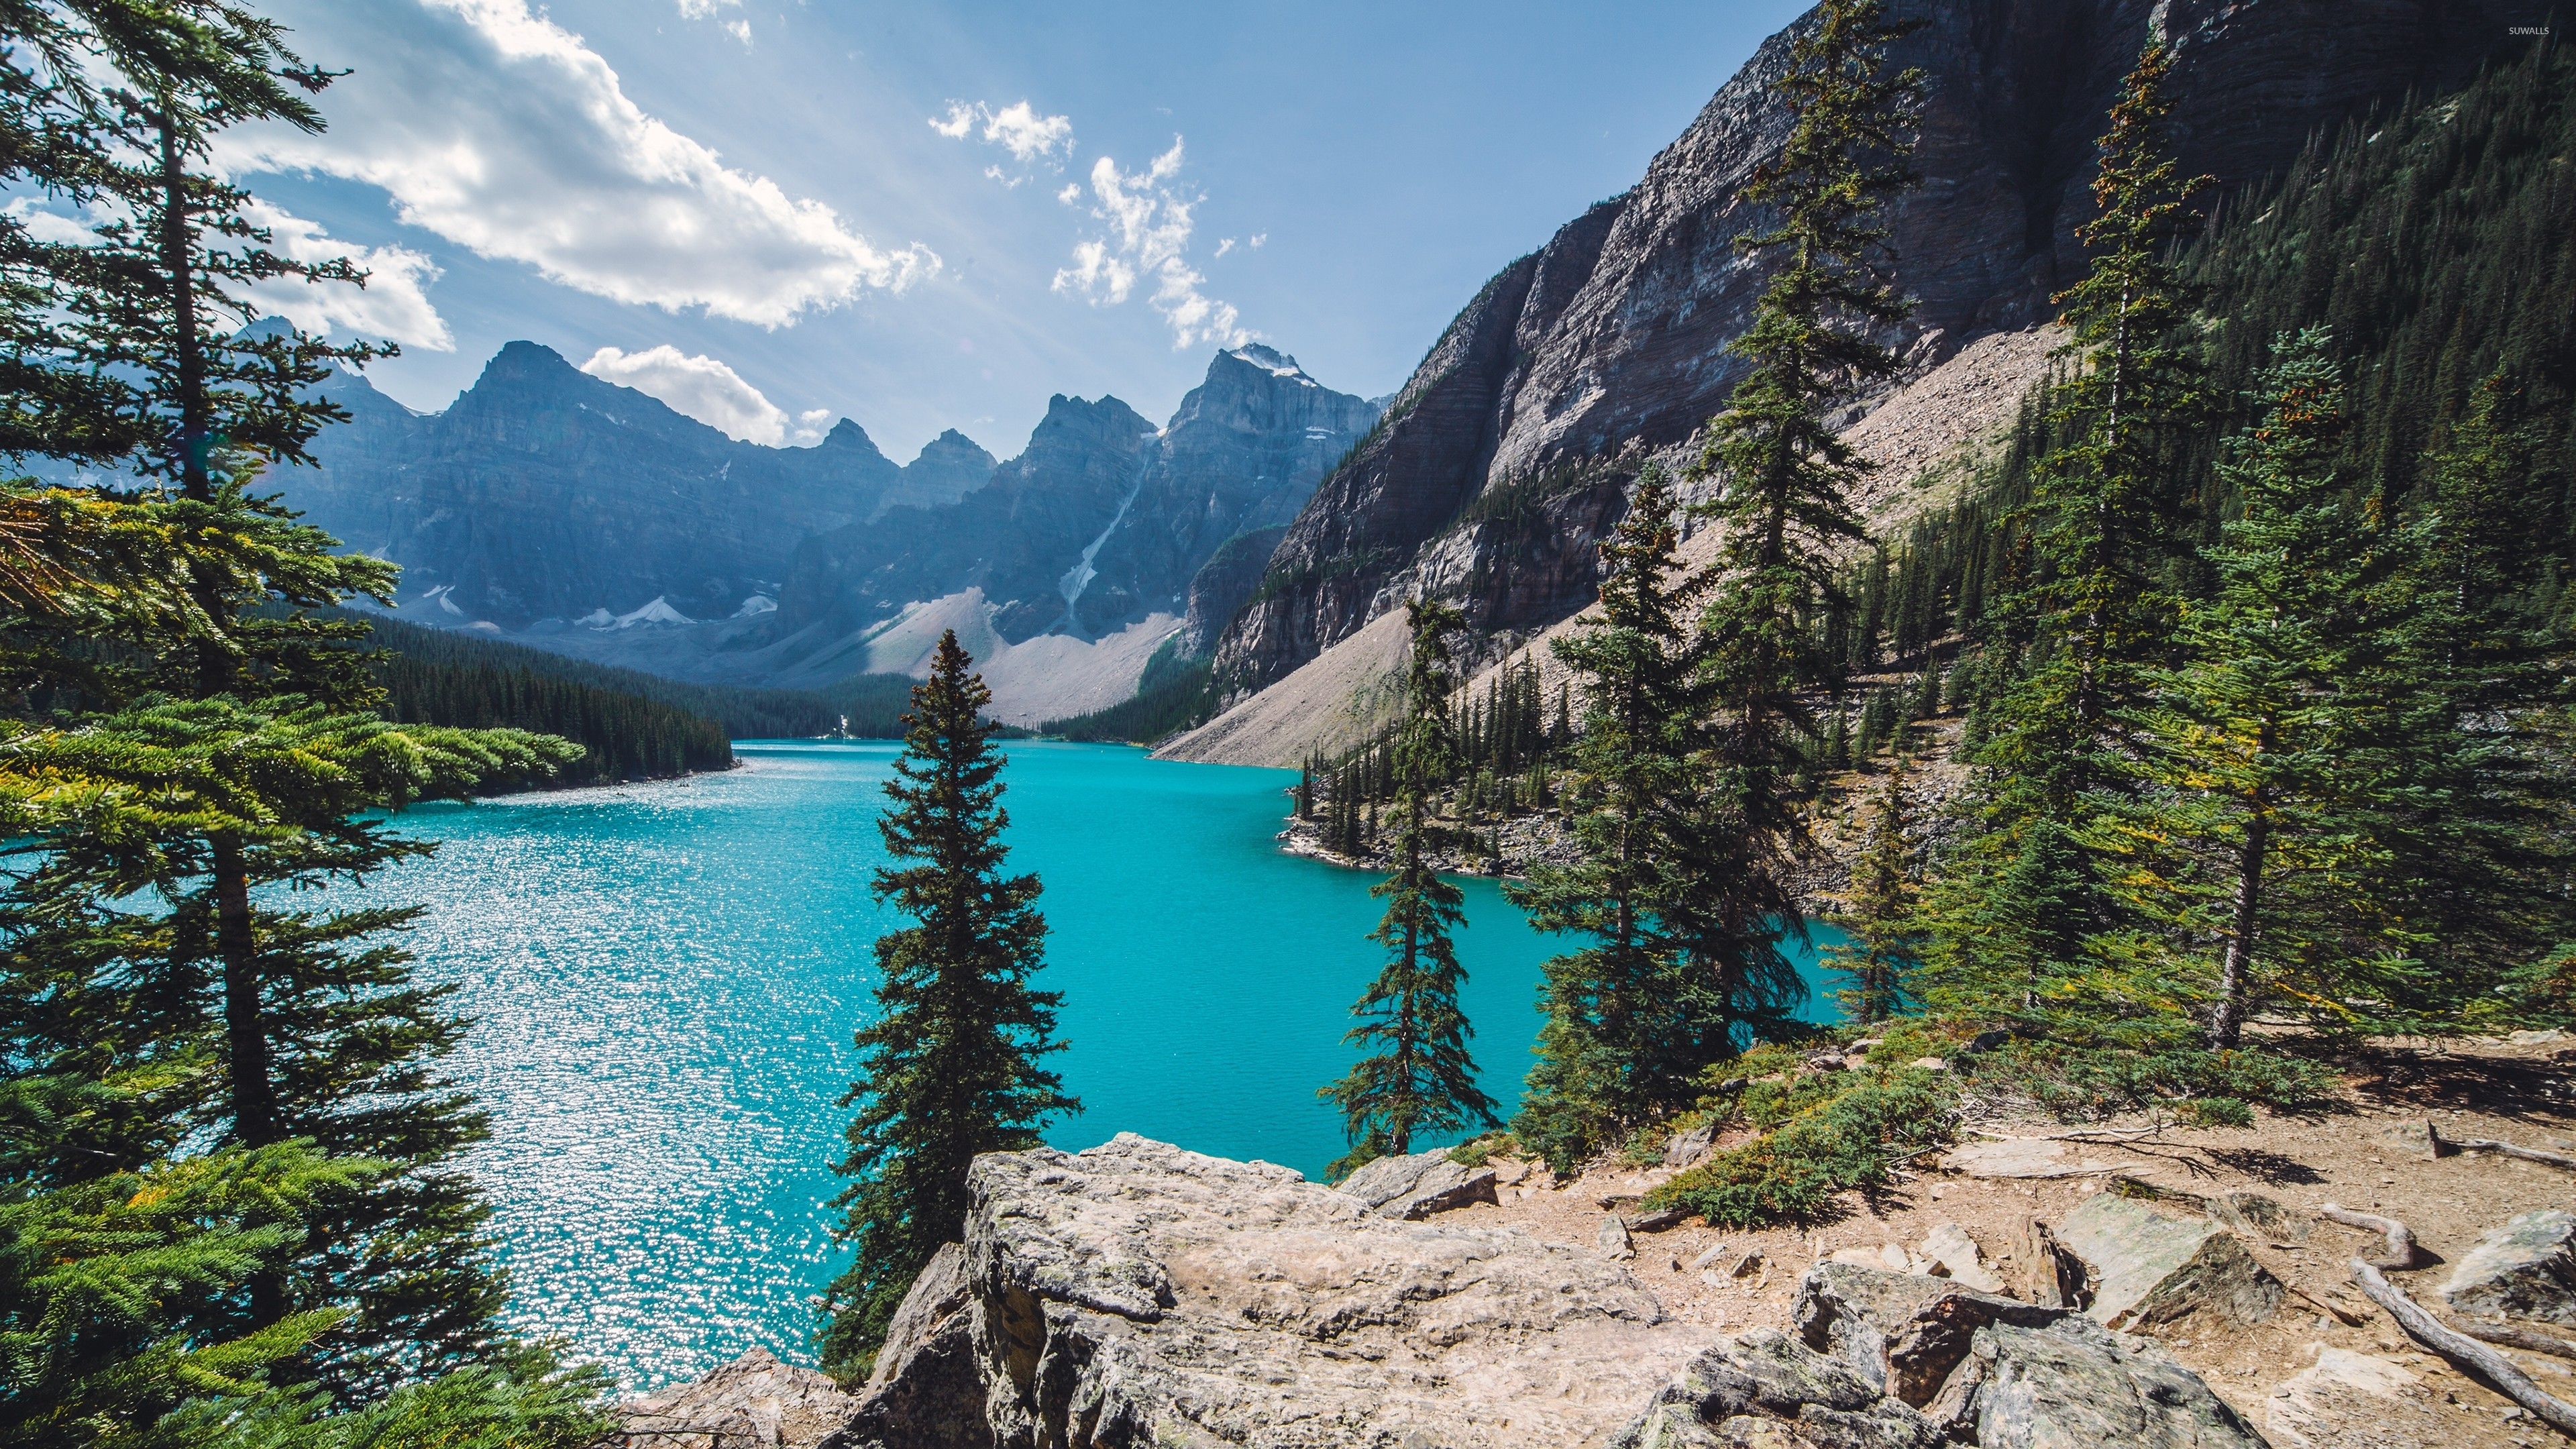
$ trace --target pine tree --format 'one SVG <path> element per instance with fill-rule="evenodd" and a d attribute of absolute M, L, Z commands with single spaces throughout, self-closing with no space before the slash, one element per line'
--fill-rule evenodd
<path fill-rule="evenodd" d="M 1997 644 L 2029 646 L 1997 706 L 1976 719 L 1978 744 L 1968 803 L 1979 830 L 1952 857 L 1928 898 L 1930 976 L 1948 980 L 1956 1000 L 1996 1001 L 1996 983 L 2020 977 L 2024 1009 L 2037 1009 L 2044 995 L 2072 1012 L 2119 1014 L 2129 964 L 2153 953 L 2153 928 L 2124 893 L 2105 888 L 2133 834 L 2122 820 L 2138 805 L 2137 734 L 2175 633 L 2164 565 L 2180 545 L 2179 436 L 2207 413 L 2196 341 L 2187 328 L 2186 290 L 2168 250 L 2199 180 L 2181 180 L 2166 137 L 2171 49 L 2158 37 L 2146 46 L 2113 107 L 2094 187 L 2097 215 L 2077 230 L 2092 255 L 2087 277 L 2058 298 L 2072 333 L 2044 422 L 2054 445 L 2034 462 L 2031 501 L 2020 517 L 2036 567 L 1988 611 Z"/>
<path fill-rule="evenodd" d="M 1661 469 L 1642 472 L 1627 515 L 1602 551 L 1607 567 L 1599 613 L 1553 647 L 1582 680 L 1584 715 L 1569 764 L 1569 827 L 1580 856 L 1575 865 L 1541 864 L 1504 890 L 1540 931 L 1584 938 L 1583 947 L 1548 959 L 1540 999 L 1546 1018 L 1516 1133 L 1563 1168 L 1627 1127 L 1689 1104 L 1696 1071 L 1734 1050 L 1728 996 L 1715 964 L 1696 960 L 1665 919 L 1694 874 L 1711 869 L 1703 827 L 1709 693 L 1687 613 L 1704 585 L 1680 574 L 1675 499 Z"/>
<path fill-rule="evenodd" d="M 1805 619 L 1835 597 L 1832 564 L 1838 547 L 1864 538 L 1850 495 L 1864 467 L 1828 424 L 1827 411 L 1856 388 L 1893 374 L 1898 360 L 1873 337 L 1909 316 L 1912 307 L 1878 269 L 1890 235 L 1880 214 L 1887 200 L 1913 184 L 1911 118 L 1924 81 L 1919 70 L 1886 73 L 1885 49 L 1922 23 L 1888 21 L 1882 0 L 1827 0 L 1792 48 L 1791 67 L 1776 85 L 1795 119 L 1780 155 L 1759 167 L 1742 194 L 1778 217 L 1771 229 L 1738 238 L 1737 249 L 1774 265 L 1746 331 L 1729 346 L 1750 364 L 1711 430 L 1701 468 L 1723 479 L 1715 510 L 1725 529 L 1722 580 L 1704 621 L 1726 734 L 1723 745 L 1744 830 L 1774 840 L 1793 829 L 1785 782 L 1798 766 L 1796 740 L 1814 732 L 1802 696 L 1828 674 Z"/>
<path fill-rule="evenodd" d="M 208 154 L 219 131 L 251 120 L 319 127 L 306 95 L 329 81 L 285 49 L 279 28 L 228 5 L 164 0 L 148 5 L 20 7 L 5 17 L 11 49 L 0 127 L 37 143 L 0 153 L 13 181 L 108 215 L 88 244 L 12 252 L 11 366 L 49 374 L 7 421 L 17 450 L 122 467 L 148 485 L 48 493 L 34 500 L 75 551 L 53 561 L 82 607 L 31 610 L 11 621 L 5 665 L 14 700 L 118 781 L 162 760 L 175 809 L 57 824 L 0 904 L 6 965 L 0 1063 L 11 1085 L 114 1110 L 36 1118 L 21 1143 L 29 1201 L 75 1208 L 107 1173 L 181 1173 L 227 1154 L 257 1174 L 276 1164 L 256 1255 L 232 1254 L 211 1318 L 175 1299 L 151 1333 L 239 1343 L 242 1379 L 195 1378 L 152 1350 L 112 1373 L 174 1374 L 218 1422 L 264 1392 L 254 1372 L 299 1385 L 296 1413 L 340 1412 L 407 1379 L 479 1361 L 478 1384 L 544 1417 L 564 1386 L 550 1360 L 498 1339 L 492 1322 L 503 1288 L 480 1231 L 484 1207 L 452 1159 L 484 1126 L 433 1065 L 462 1031 L 378 934 L 404 924 L 405 911 L 288 911 L 256 888 L 359 878 L 423 849 L 392 835 L 381 814 L 428 794 L 459 794 L 493 774 L 539 774 L 572 752 L 527 734 L 395 727 L 378 718 L 364 659 L 343 646 L 365 627 L 272 615 L 268 606 L 316 607 L 390 586 L 388 566 L 333 555 L 334 542 L 248 491 L 261 468 L 298 461 L 333 411 L 310 393 L 329 365 L 375 354 L 274 331 L 244 338 L 240 288 L 262 280 L 359 281 L 348 263 L 304 264 L 271 253 L 245 193 L 212 178 Z M 310 1173 L 275 1150 L 300 1139 L 324 1154 Z M 97 1347 L 136 1327 L 76 1329 Z"/>
<path fill-rule="evenodd" d="M 1777 218 L 1770 229 L 1738 238 L 1738 250 L 1773 264 L 1750 326 L 1730 347 L 1750 364 L 1711 429 L 1701 468 L 1723 479 L 1714 510 L 1725 528 L 1719 583 L 1701 622 L 1714 716 L 1710 776 L 1676 848 L 1688 863 L 1663 902 L 1665 926 L 1715 1001 L 1711 1019 L 1778 1024 L 1802 989 L 1778 942 L 1805 929 L 1793 881 L 1806 843 L 1798 806 L 1814 783 L 1820 737 L 1808 701 L 1839 676 L 1810 621 L 1844 609 L 1833 571 L 1838 550 L 1864 537 L 1850 497 L 1864 467 L 1828 425 L 1828 411 L 1858 388 L 1894 373 L 1897 357 L 1875 339 L 1912 312 L 1885 274 L 1885 202 L 1913 184 L 1911 119 L 1924 81 L 1919 70 L 1888 71 L 1886 49 L 1922 23 L 1888 20 L 1882 0 L 1825 0 L 1792 48 L 1790 68 L 1777 84 L 1795 120 L 1780 155 L 1759 168 L 1743 194 Z"/>
<path fill-rule="evenodd" d="M 1853 880 L 1850 910 L 1845 920 L 1852 944 L 1833 948 L 1827 955 L 1850 982 L 1840 994 L 1846 1014 L 1865 1025 L 1880 1023 L 1897 1014 L 1906 1001 L 1905 979 L 1919 952 L 1914 911 L 1917 884 L 1912 861 L 1915 846 L 1906 793 L 1907 765 L 1902 749 L 1895 756 L 1878 796 Z"/>
<path fill-rule="evenodd" d="M 2207 993 L 2206 1037 L 2213 1049 L 2236 1047 L 2249 1010 L 2283 989 L 2311 999 L 2346 996 L 2369 956 L 2398 955 L 2330 904 L 2348 893 L 2369 846 L 2348 806 L 2368 789 L 2348 760 L 2356 712 L 2352 686 L 2372 629 L 2364 604 L 2372 540 L 2332 463 L 2343 421 L 2342 385 L 2322 328 L 2279 340 L 2275 364 L 2261 378 L 2262 415 L 2236 438 L 2219 475 L 2244 501 L 2207 556 L 2218 580 L 2214 597 L 2184 609 L 2180 641 L 2188 662 L 2161 678 L 2163 707 L 2147 716 L 2146 757 L 2159 791 L 2130 821 L 2138 840 L 2131 879 L 2154 882 L 2175 939 L 2218 944 L 2213 972 L 2178 971 L 2159 996 L 2175 1005 Z"/>
<path fill-rule="evenodd" d="M 875 872 L 872 892 L 915 922 L 876 941 L 878 1018 L 855 1033 L 862 1071 L 840 1103 L 859 1108 L 846 1134 L 851 1151 L 834 1169 L 854 1180 L 833 1202 L 845 1215 L 836 1235 L 853 1249 L 853 1263 L 828 1289 L 819 1341 L 825 1368 L 845 1378 L 864 1375 L 905 1292 L 939 1247 L 960 1238 L 969 1204 L 968 1165 L 977 1154 L 1033 1148 L 1047 1119 L 1080 1109 L 1042 1060 L 1064 1046 L 1053 1036 L 1060 995 L 1029 984 L 1043 963 L 1044 919 L 1033 907 L 1041 888 L 1035 875 L 1007 876 L 1001 774 L 1006 762 L 984 711 L 992 698 L 951 630 L 939 641 L 928 679 L 915 690 L 905 748 L 885 789 L 893 805 L 879 823 L 893 865 Z"/>
<path fill-rule="evenodd" d="M 2537 430 L 2517 415 L 2519 390 L 2499 374 L 2476 388 L 2465 416 L 2421 461 L 2421 505 L 2387 547 L 2403 561 L 2372 599 L 2387 623 L 2365 654 L 2369 666 L 2353 692 L 2368 703 L 2343 769 L 2371 790 L 2364 827 L 2382 851 L 2358 889 L 2391 924 L 2402 922 L 2419 969 L 2383 975 L 2353 992 L 2402 1025 L 2453 1015 L 2465 1001 L 2491 990 L 2505 966 L 2538 958 L 2576 930 L 2564 883 L 2571 857 L 2567 708 L 2576 691 L 2564 668 L 2567 634 L 2539 603 L 2544 543 L 2527 525 L 2522 505 L 2542 469 Z"/>
<path fill-rule="evenodd" d="M 1341 1111 L 1352 1152 L 1329 1169 L 1335 1179 L 1376 1156 L 1410 1153 L 1417 1134 L 1447 1133 L 1470 1125 L 1499 1126 L 1492 1100 L 1478 1088 L 1467 1041 L 1472 1032 L 1457 997 L 1467 975 L 1456 959 L 1450 931 L 1463 920 L 1460 888 L 1440 878 L 1429 859 L 1452 835 L 1431 817 L 1435 793 L 1457 767 L 1457 749 L 1448 718 L 1448 699 L 1458 686 L 1447 637 L 1464 625 L 1456 610 L 1437 601 L 1407 602 L 1411 645 L 1405 684 L 1405 715 L 1392 744 L 1395 831 L 1392 872 L 1371 892 L 1388 906 L 1371 938 L 1387 950 L 1389 959 L 1351 1009 L 1360 1022 L 1345 1035 L 1346 1043 L 1371 1050 L 1345 1076 L 1319 1092 Z"/>

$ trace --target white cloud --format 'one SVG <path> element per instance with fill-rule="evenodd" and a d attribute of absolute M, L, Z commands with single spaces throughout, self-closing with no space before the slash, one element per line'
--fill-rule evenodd
<path fill-rule="evenodd" d="M 291 261 L 318 264 L 345 259 L 367 274 L 364 286 L 346 281 L 309 281 L 289 276 L 269 278 L 233 291 L 260 315 L 282 315 L 300 329 L 316 333 L 343 331 L 432 351 L 453 351 L 455 338 L 425 293 L 442 272 L 429 257 L 401 246 L 367 248 L 333 240 L 320 225 L 253 198 L 243 209 L 244 219 L 269 233 L 269 249 Z M 89 208 L 79 218 L 39 206 L 23 195 L 0 207 L 0 213 L 17 222 L 31 239 L 46 243 L 88 245 L 98 240 L 92 228 L 122 213 Z"/>
<path fill-rule="evenodd" d="M 529 10 L 526 0 L 439 0 L 355 6 L 316 0 L 286 0 L 272 7 L 294 32 L 299 51 L 322 63 L 355 61 L 363 67 L 321 97 L 331 129 L 315 136 L 280 126 L 229 132 L 218 159 L 233 170 L 315 170 L 384 187 L 402 219 L 486 256 L 527 263 L 551 280 L 621 302 L 708 313 L 769 326 L 790 325 L 806 312 L 845 303 L 869 289 L 899 291 L 940 269 L 939 257 L 921 244 L 887 251 L 854 232 L 826 204 L 789 196 L 770 179 L 726 166 L 717 153 L 644 112 L 624 94 L 616 73 L 577 36 Z M 712 14 L 719 0 L 683 0 Z"/>
<path fill-rule="evenodd" d="M 938 134 L 953 139 L 963 139 L 980 126 L 980 139 L 1001 146 L 1023 164 L 1051 157 L 1069 156 L 1073 145 L 1072 126 L 1068 116 L 1040 116 L 1025 99 L 997 111 L 984 104 L 951 101 L 946 116 L 931 118 L 929 124 Z"/>
<path fill-rule="evenodd" d="M 1057 169 L 1070 157 L 1073 144 L 1072 123 L 1067 115 L 1040 116 L 1026 99 L 996 111 L 984 103 L 949 102 L 945 116 L 929 118 L 928 123 L 937 134 L 953 139 L 965 139 L 976 133 L 986 143 L 1002 146 L 1022 166 L 1043 162 Z M 997 165 L 986 168 L 985 175 L 1014 188 L 1026 179 L 1025 175 L 1013 177 Z"/>
<path fill-rule="evenodd" d="M 1080 200 L 1083 190 L 1079 184 L 1068 184 L 1057 193 L 1057 199 L 1062 203 L 1068 205 L 1076 204 Z"/>
<path fill-rule="evenodd" d="M 1211 258 L 1221 258 L 1229 253 L 1236 245 L 1236 239 L 1231 237 L 1220 239 L 1219 243 Z"/>
<path fill-rule="evenodd" d="M 298 262 L 321 263 L 344 257 L 369 275 L 363 287 L 344 282 L 310 282 L 291 277 L 266 279 L 245 289 L 244 295 L 264 312 L 281 315 L 305 331 L 320 333 L 341 330 L 433 351 L 454 351 L 454 337 L 425 294 L 442 272 L 428 257 L 399 245 L 364 249 L 331 239 L 319 225 L 256 200 L 247 209 L 248 219 L 272 233 L 271 250 Z"/>
<path fill-rule="evenodd" d="M 1186 255 L 1194 227 L 1193 211 L 1200 199 L 1176 183 L 1184 158 L 1183 142 L 1177 135 L 1173 146 L 1138 173 L 1123 173 L 1111 157 L 1101 156 L 1091 171 L 1092 216 L 1106 224 L 1106 234 L 1076 244 L 1072 265 L 1055 273 L 1052 289 L 1081 297 L 1095 306 L 1125 303 L 1140 276 L 1154 279 L 1149 302 L 1174 329 L 1176 350 L 1207 343 L 1236 348 L 1255 336 L 1241 326 L 1237 308 L 1203 294 L 1204 275 L 1189 265 Z"/>
<path fill-rule="evenodd" d="M 721 10 L 741 8 L 741 0 L 678 0 L 678 10 L 683 18 L 692 19 L 711 18 Z"/>
<path fill-rule="evenodd" d="M 722 361 L 707 356 L 683 354 L 673 345 L 663 344 L 631 354 L 615 347 L 601 347 L 580 369 L 587 374 L 652 395 L 679 412 L 744 441 L 771 446 L 811 443 L 820 437 L 833 416 L 828 408 L 799 413 L 791 426 L 789 415 Z"/>
<path fill-rule="evenodd" d="M 721 25 L 723 29 L 747 48 L 753 44 L 749 20 L 745 19 L 736 19 Z"/>

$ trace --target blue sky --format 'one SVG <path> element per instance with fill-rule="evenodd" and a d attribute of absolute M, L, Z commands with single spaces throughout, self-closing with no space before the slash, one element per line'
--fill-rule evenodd
<path fill-rule="evenodd" d="M 328 134 L 237 133 L 221 159 L 268 203 L 281 243 L 313 255 L 355 250 L 378 275 L 363 299 L 285 289 L 272 299 L 309 325 L 398 337 L 406 355 L 375 367 L 377 385 L 416 408 L 442 408 L 503 342 L 525 337 L 748 438 L 794 444 L 847 414 L 900 461 L 951 425 L 1009 457 L 1056 393 L 1114 394 L 1159 420 L 1200 377 L 1212 349 L 1250 336 L 1294 354 L 1327 385 L 1372 396 L 1394 389 L 1481 281 L 1593 201 L 1625 189 L 1767 34 L 1804 8 L 1787 0 L 1549 6 L 1505 3 L 1250 3 L 921 6 L 697 0 L 269 0 L 309 60 L 352 71 L 323 98 Z"/>

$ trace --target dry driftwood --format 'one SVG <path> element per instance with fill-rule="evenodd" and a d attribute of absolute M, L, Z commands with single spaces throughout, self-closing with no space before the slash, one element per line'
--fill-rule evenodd
<path fill-rule="evenodd" d="M 2576 1360 L 2576 1343 L 2523 1328 L 2464 1319 L 2459 1327 L 2470 1336 L 2492 1343 Z"/>
<path fill-rule="evenodd" d="M 2351 1276 L 2365 1294 L 2397 1320 L 2410 1337 L 2461 1368 L 2472 1371 L 2523 1408 L 2565 1434 L 2576 1437 L 2576 1407 L 2547 1393 L 2512 1361 L 2479 1341 L 2449 1329 L 2389 1282 L 2377 1268 L 2358 1257 L 2350 1263 Z"/>
<path fill-rule="evenodd" d="M 2446 1151 L 2470 1151 L 2491 1153 L 2576 1171 L 2576 1157 L 2568 1154 L 2526 1147 L 2494 1139 L 2445 1137 L 2429 1122 L 2427 1130 L 2435 1155 L 2440 1156 Z"/>
<path fill-rule="evenodd" d="M 2406 1271 L 2426 1266 L 2432 1262 L 2432 1255 L 2419 1245 L 2405 1224 L 2392 1218 L 2350 1210 L 2329 1202 L 2318 1209 L 2317 1215 L 2322 1219 L 2383 1234 L 2386 1245 L 2384 1253 L 2363 1259 L 2376 1269 Z"/>

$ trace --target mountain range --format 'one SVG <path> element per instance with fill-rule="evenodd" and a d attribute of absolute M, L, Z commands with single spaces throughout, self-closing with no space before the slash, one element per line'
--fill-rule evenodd
<path fill-rule="evenodd" d="M 1155 653 L 1207 662 L 1228 704 L 1273 716 L 1256 749 L 1222 718 L 1180 753 L 1281 763 L 1322 741 L 1390 667 L 1382 621 L 1418 590 L 1453 598 L 1496 656 L 1567 620 L 1596 595 L 1598 550 L 1646 459 L 1685 460 L 1741 370 L 1731 350 L 1766 275 L 1734 242 L 1767 219 L 1742 190 L 1791 122 L 1772 88 L 1807 17 L 1768 41 L 1629 190 L 1589 208 L 1478 290 L 1395 395 L 1375 402 L 1325 388 L 1284 354 L 1259 344 L 1227 350 L 1161 428 L 1115 398 L 1056 398 L 1018 455 L 1002 463 L 954 431 L 899 468 L 846 419 L 810 449 L 743 444 L 529 343 L 512 343 L 445 413 L 414 415 L 350 376 L 329 389 L 354 416 L 316 446 L 323 467 L 280 479 L 288 500 L 350 545 L 403 563 L 402 614 L 693 682 L 808 686 L 919 667 L 942 629 L 957 628 L 993 683 L 1002 717 L 1025 723 L 1102 708 L 1130 696 Z M 2008 341 L 2048 321 L 2052 296 L 2081 274 L 2094 145 L 2120 81 L 2155 28 L 2174 41 L 2175 136 L 2185 169 L 2216 178 L 2208 203 L 2281 169 L 2318 133 L 2406 93 L 2460 84 L 2530 16 L 2517 0 L 1913 0 L 1893 8 L 1924 22 L 1893 57 L 1925 74 L 1917 189 L 1893 210 L 1892 271 L 1920 306 L 1895 336 L 1916 380 L 1962 366 L 2018 390 L 2046 349 Z"/>
<path fill-rule="evenodd" d="M 1119 399 L 1055 397 L 1019 455 L 1002 462 L 952 429 L 900 468 L 847 418 L 811 448 L 775 448 L 737 441 L 641 393 L 584 374 L 548 347 L 514 341 L 446 411 L 414 414 L 350 373 L 323 388 L 351 417 L 316 440 L 316 467 L 277 475 L 285 501 L 350 547 L 403 565 L 397 613 L 418 623 L 475 630 L 562 653 L 700 683 L 822 687 L 857 673 L 912 671 L 944 628 L 957 628 L 985 667 L 1003 717 L 1028 723 L 1112 704 L 1132 693 L 1151 655 L 1188 617 L 1194 578 L 1221 551 L 1232 561 L 1200 595 L 1203 639 L 1231 617 L 1260 576 L 1239 566 L 1246 536 L 1269 544 L 1379 415 L 1376 404 L 1323 387 L 1286 355 L 1258 343 L 1220 352 L 1169 422 L 1158 428 Z"/>

